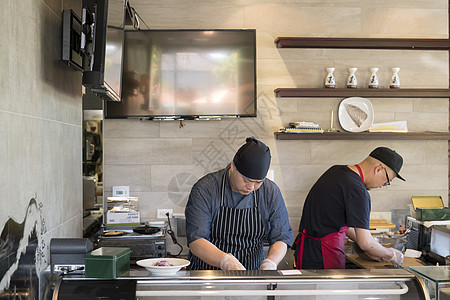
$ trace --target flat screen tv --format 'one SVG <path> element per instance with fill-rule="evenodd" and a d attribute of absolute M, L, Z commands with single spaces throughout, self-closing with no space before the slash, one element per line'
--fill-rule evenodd
<path fill-rule="evenodd" d="M 123 52 L 122 85 L 122 102 L 105 102 L 105 118 L 193 119 L 215 117 L 255 117 L 257 108 L 256 97 L 256 30 L 126 30 L 125 34 Z"/>
<path fill-rule="evenodd" d="M 83 0 L 83 7 L 82 24 L 83 28 L 89 28 L 93 25 L 92 32 L 92 43 L 88 46 L 89 62 L 83 73 L 83 85 L 89 89 L 101 98 L 110 101 L 120 101 L 121 97 L 121 93 L 120 89 L 121 85 L 121 70 L 122 60 L 125 19 L 128 16 L 127 11 L 128 0 Z M 85 42 L 89 41 L 89 36 L 83 36 Z"/>

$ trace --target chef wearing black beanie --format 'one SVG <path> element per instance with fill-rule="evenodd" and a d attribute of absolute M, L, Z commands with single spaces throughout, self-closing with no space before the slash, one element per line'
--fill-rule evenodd
<path fill-rule="evenodd" d="M 234 157 L 233 161 L 234 165 L 240 174 L 251 180 L 258 181 L 264 180 L 266 177 L 270 166 L 271 158 L 270 149 L 263 143 L 256 139 L 252 137 L 253 138 L 247 138 L 245 144 L 239 148 Z"/>
<path fill-rule="evenodd" d="M 272 181 L 266 177 L 270 166 L 271 158 L 270 149 L 263 142 L 251 137 L 246 139 L 246 143 L 239 148 L 230 164 L 225 168 L 216 172 L 208 174 L 199 180 L 192 188 L 185 212 L 187 241 L 190 249 L 189 256 L 191 270 L 217 269 L 230 270 L 276 270 L 278 264 L 285 256 L 287 249 L 293 242 L 293 235 L 284 201 L 278 186 Z M 263 242 L 268 241 L 270 247 L 266 258 L 264 259 Z"/>

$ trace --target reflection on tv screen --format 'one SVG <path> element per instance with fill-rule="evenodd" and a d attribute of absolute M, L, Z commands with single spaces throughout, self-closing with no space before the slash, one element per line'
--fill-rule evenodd
<path fill-rule="evenodd" d="M 125 31 L 124 58 L 122 76 L 122 102 L 106 102 L 106 118 L 139 117 L 147 117 L 151 118 L 166 117 L 192 118 L 204 116 L 256 116 L 256 57 L 255 30 L 145 30 L 141 31 Z"/>

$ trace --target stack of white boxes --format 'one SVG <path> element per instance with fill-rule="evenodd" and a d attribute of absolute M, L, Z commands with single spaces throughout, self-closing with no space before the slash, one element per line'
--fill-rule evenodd
<path fill-rule="evenodd" d="M 107 197 L 107 225 L 119 226 L 140 225 L 140 217 L 138 197 L 129 197 L 129 186 L 113 186 L 113 197 Z"/>

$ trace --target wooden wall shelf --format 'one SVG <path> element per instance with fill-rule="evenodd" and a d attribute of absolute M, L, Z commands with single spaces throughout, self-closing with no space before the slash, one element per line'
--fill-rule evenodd
<path fill-rule="evenodd" d="M 359 88 L 355 89 L 345 88 L 334 88 L 336 89 L 328 88 L 276 88 L 274 91 L 276 97 L 284 98 L 285 97 L 354 97 L 387 98 L 450 98 L 450 89 L 425 89 L 427 88 L 419 89 L 379 89 Z"/>
<path fill-rule="evenodd" d="M 450 51 L 450 39 L 421 39 L 387 38 L 322 38 L 300 37 L 277 37 L 274 42 L 277 48 L 316 48 L 339 49 L 365 49 L 388 50 L 431 50 Z M 419 89 L 378 89 L 360 88 L 356 89 L 340 88 L 335 89 L 323 88 L 276 88 L 274 91 L 276 97 L 282 98 L 295 97 L 309 97 L 313 98 L 328 97 L 352 97 L 385 98 L 450 98 L 450 89 L 431 89 L 427 88 Z M 275 132 L 275 138 L 279 140 L 450 140 L 450 132 L 427 131 L 425 132 L 389 133 L 378 133 L 363 132 L 359 133 L 341 132 L 307 133 L 287 133 Z"/>
<path fill-rule="evenodd" d="M 277 140 L 450 140 L 450 132 L 442 132 L 429 131 L 425 132 L 417 132 L 395 133 L 384 133 L 362 132 L 358 133 L 346 132 L 335 132 L 313 133 L 291 133 L 275 132 L 274 135 Z"/>
<path fill-rule="evenodd" d="M 435 50 L 450 51 L 450 39 L 414 39 L 392 38 L 320 38 L 298 37 L 277 37 L 274 42 L 277 48 L 324 48 L 347 49 L 368 49 L 401 50 Z"/>

